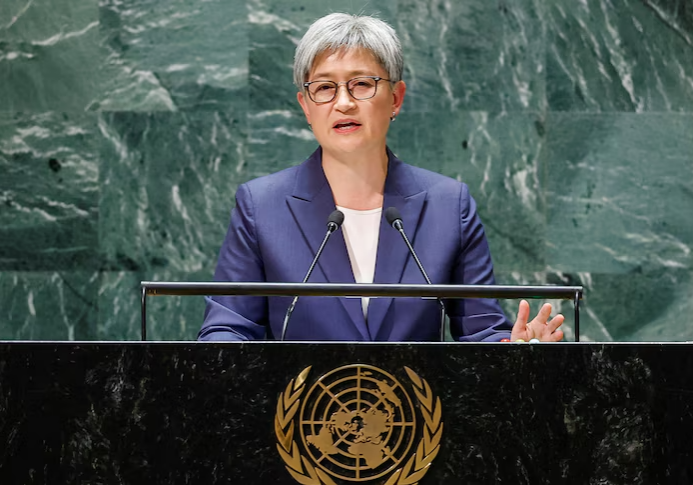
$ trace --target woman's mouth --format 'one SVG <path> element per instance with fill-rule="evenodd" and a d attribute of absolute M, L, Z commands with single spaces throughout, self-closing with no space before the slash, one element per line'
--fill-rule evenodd
<path fill-rule="evenodd" d="M 339 132 L 349 132 L 354 131 L 360 127 L 362 125 L 358 123 L 350 121 L 346 122 L 347 121 L 343 122 L 340 122 L 336 124 L 335 124 L 333 128 Z"/>

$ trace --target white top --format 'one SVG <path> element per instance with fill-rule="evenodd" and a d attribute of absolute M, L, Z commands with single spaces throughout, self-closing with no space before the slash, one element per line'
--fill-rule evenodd
<path fill-rule="evenodd" d="M 373 283 L 382 208 L 360 211 L 337 206 L 340 211 L 344 213 L 345 218 L 342 227 L 343 234 L 356 283 Z M 364 317 L 367 319 L 368 297 L 362 297 L 362 306 Z"/>

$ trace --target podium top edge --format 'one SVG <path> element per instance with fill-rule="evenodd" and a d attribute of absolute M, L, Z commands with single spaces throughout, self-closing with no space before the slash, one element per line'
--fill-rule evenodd
<path fill-rule="evenodd" d="M 472 346 L 482 346 L 523 347 L 532 346 L 548 347 L 567 346 L 593 346 L 612 347 L 645 346 L 649 347 L 684 346 L 693 346 L 693 341 L 647 341 L 639 342 L 635 341 L 607 342 L 602 341 L 558 342 L 542 342 L 534 344 L 524 343 L 490 342 L 457 342 L 453 341 L 439 342 L 373 342 L 351 341 L 265 341 L 261 340 L 251 341 L 213 341 L 177 340 L 149 341 L 127 340 L 98 340 L 81 341 L 59 340 L 0 340 L 0 346 L 13 345 L 55 345 L 94 346 L 99 345 L 120 346 L 164 346 L 168 345 L 179 346 L 183 345 L 200 346 L 230 346 L 249 345 L 253 346 L 264 345 L 280 346 L 285 345 L 316 345 L 339 346 L 384 346 L 388 347 L 403 346 L 451 346 L 455 345 Z"/>
<path fill-rule="evenodd" d="M 545 285 L 541 286 L 513 285 L 479 285 L 373 284 L 303 283 L 230 282 L 165 282 L 141 281 L 141 288 L 145 295 L 214 296 L 226 295 L 231 296 L 311 296 L 382 297 L 465 298 L 502 298 L 506 299 L 523 298 L 535 299 L 539 298 L 556 299 L 583 299 L 583 286 L 565 286 Z"/>

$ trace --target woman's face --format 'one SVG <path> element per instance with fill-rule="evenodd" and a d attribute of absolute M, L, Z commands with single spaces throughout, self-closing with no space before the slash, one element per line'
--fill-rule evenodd
<path fill-rule="evenodd" d="M 348 93 L 345 83 L 339 86 L 335 99 L 326 103 L 314 103 L 305 91 L 298 92 L 298 100 L 313 131 L 324 152 L 336 157 L 347 155 L 385 152 L 386 136 L 393 113 L 398 114 L 407 88 L 402 80 L 393 87 L 390 82 L 382 80 L 378 82 L 376 95 L 370 99 L 356 100 Z M 363 49 L 343 49 L 336 51 L 326 51 L 317 56 L 309 73 L 308 81 L 328 80 L 340 83 L 361 76 L 377 76 L 388 80 L 388 74 L 371 53 Z"/>

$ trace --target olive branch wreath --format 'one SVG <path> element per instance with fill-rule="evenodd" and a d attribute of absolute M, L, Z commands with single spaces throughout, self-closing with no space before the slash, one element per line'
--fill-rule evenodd
<path fill-rule="evenodd" d="M 306 380 L 312 366 L 307 366 L 296 378 L 291 380 L 284 391 L 279 396 L 274 424 L 278 451 L 286 465 L 286 469 L 297 482 L 303 485 L 337 485 L 332 478 L 320 469 L 315 467 L 300 453 L 294 437 L 294 417 L 300 406 L 300 398 L 306 386 Z M 416 451 L 402 468 L 396 469 L 384 485 L 417 485 L 428 471 L 432 462 L 438 454 L 443 430 L 441 401 L 439 397 L 434 397 L 429 384 L 406 365 L 404 368 L 408 375 L 420 406 L 420 411 L 424 419 L 423 436 L 419 443 Z"/>

